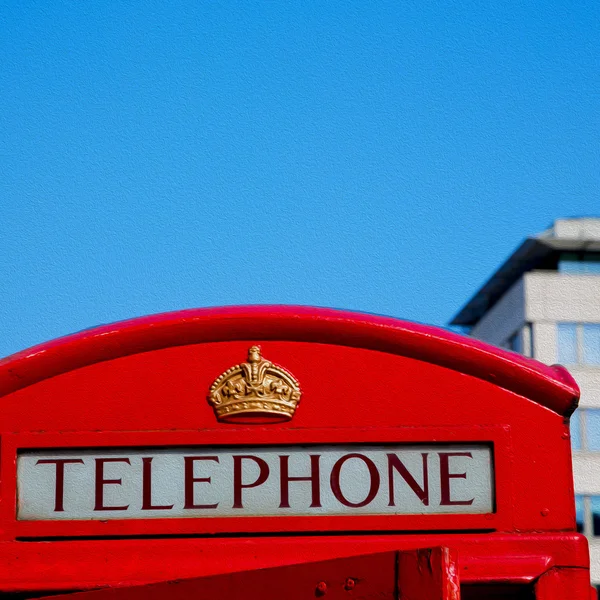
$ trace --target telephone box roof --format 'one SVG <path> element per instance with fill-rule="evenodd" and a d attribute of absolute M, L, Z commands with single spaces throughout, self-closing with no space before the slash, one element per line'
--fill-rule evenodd
<path fill-rule="evenodd" d="M 193 309 L 142 317 L 89 329 L 44 343 L 0 360 L 0 396 L 7 394 L 54 376 L 95 363 L 169 347 L 212 342 L 242 340 L 257 341 L 261 340 L 296 341 L 329 344 L 368 349 L 406 356 L 448 368 L 492 383 L 527 398 L 564 416 L 570 415 L 577 406 L 580 391 L 570 374 L 560 366 L 548 366 L 514 353 L 435 327 L 411 323 L 393 318 L 331 309 L 300 306 L 263 305 Z"/>

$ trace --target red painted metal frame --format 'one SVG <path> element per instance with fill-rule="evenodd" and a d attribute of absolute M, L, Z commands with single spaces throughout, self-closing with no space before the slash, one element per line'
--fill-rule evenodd
<path fill-rule="evenodd" d="M 487 584 L 497 582 L 520 584 L 531 583 L 550 570 L 568 568 L 589 581 L 589 566 L 587 542 L 583 535 L 570 533 L 550 534 L 426 534 L 420 535 L 388 535 L 294 536 L 236 539 L 219 537 L 209 538 L 74 540 L 59 542 L 20 542 L 15 553 L 15 543 L 0 543 L 0 590 L 14 592 L 29 590 L 81 590 L 104 586 L 119 587 L 170 580 L 237 572 L 280 565 L 287 565 L 394 550 L 408 550 L 445 544 L 458 552 L 459 581 L 468 584 Z M 574 600 L 579 596 L 562 596 Z"/>

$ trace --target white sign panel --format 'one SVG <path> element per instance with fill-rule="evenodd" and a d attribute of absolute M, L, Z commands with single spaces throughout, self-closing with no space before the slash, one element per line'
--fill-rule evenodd
<path fill-rule="evenodd" d="M 460 444 L 441 446 L 307 446 L 238 448 L 106 449 L 71 451 L 33 451 L 19 454 L 17 466 L 18 520 L 144 519 L 151 518 L 311 515 L 390 515 L 401 514 L 488 513 L 493 511 L 492 455 L 489 446 Z"/>

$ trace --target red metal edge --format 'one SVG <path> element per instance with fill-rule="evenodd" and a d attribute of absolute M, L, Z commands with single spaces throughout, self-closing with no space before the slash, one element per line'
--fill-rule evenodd
<path fill-rule="evenodd" d="M 326 308 L 298 306 L 260 305 L 192 309 L 143 317 L 101 326 L 47 342 L 0 360 L 0 397 L 50 377 L 95 363 L 134 354 L 175 346 L 214 342 L 245 340 L 297 341 L 330 344 L 375 350 L 409 357 L 442 366 L 487 381 L 532 400 L 566 417 L 576 409 L 579 397 L 579 388 L 565 368 L 558 366 L 550 367 L 508 351 L 436 327 L 411 323 L 393 318 Z"/>
<path fill-rule="evenodd" d="M 531 583 L 554 567 L 560 566 L 582 571 L 589 581 L 589 560 L 587 540 L 580 533 L 548 534 L 482 534 L 466 535 L 428 534 L 421 536 L 375 535 L 313 536 L 239 539 L 225 538 L 184 538 L 100 540 L 93 541 L 93 551 L 90 540 L 69 540 L 57 543 L 0 542 L 0 587 L 4 593 L 37 590 L 83 590 L 106 586 L 123 587 L 165 581 L 272 567 L 396 550 L 408 550 L 422 547 L 445 544 L 458 551 L 460 580 L 465 583 Z M 567 594 L 560 598 L 573 598 Z"/>

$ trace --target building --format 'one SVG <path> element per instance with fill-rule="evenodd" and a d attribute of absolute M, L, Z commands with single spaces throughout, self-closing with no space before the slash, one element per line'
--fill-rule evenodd
<path fill-rule="evenodd" d="M 555 221 L 552 227 L 524 241 L 473 296 L 450 323 L 465 328 L 472 337 L 519 352 L 548 364 L 560 363 L 569 369 L 581 388 L 580 406 L 571 419 L 574 479 L 578 528 L 589 537 L 592 581 L 600 586 L 600 218 L 568 218 Z"/>

